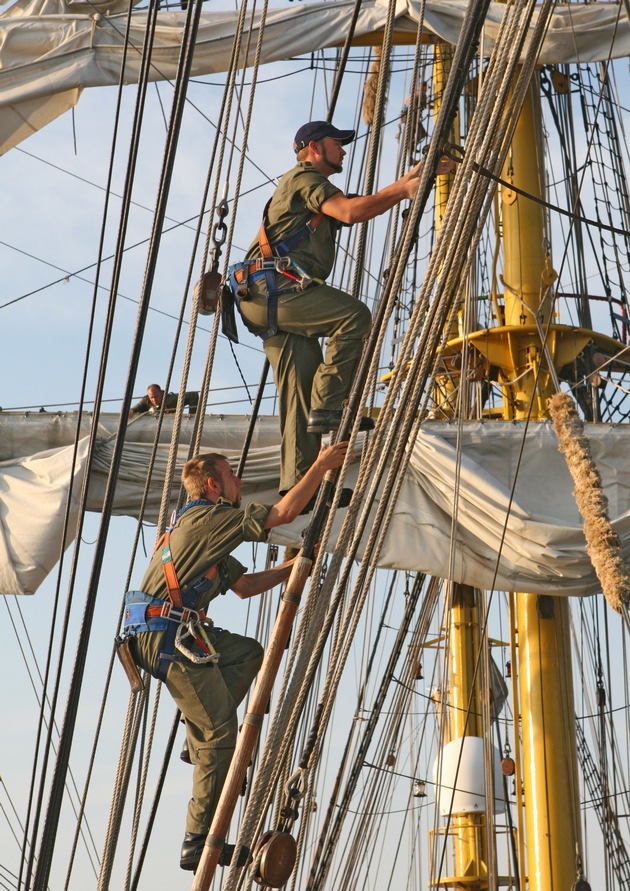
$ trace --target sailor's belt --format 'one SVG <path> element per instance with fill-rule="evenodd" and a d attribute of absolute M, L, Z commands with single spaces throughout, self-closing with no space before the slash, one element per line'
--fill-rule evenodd
<path fill-rule="evenodd" d="M 242 281 L 246 281 L 252 276 L 259 272 L 271 271 L 270 270 L 279 272 L 287 270 L 291 264 L 291 259 L 287 256 L 275 257 L 267 259 L 263 258 L 259 258 L 248 262 L 244 262 L 234 273 L 234 277 L 239 285 Z"/>
<path fill-rule="evenodd" d="M 145 611 L 145 618 L 165 618 L 183 624 L 187 624 L 192 620 L 193 622 L 202 621 L 208 621 L 204 610 L 181 609 L 168 602 L 164 602 L 164 605 L 158 605 L 148 606 Z"/>

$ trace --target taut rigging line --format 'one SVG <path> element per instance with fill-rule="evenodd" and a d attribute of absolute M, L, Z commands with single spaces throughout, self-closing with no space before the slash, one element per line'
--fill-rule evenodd
<path fill-rule="evenodd" d="M 67 706 L 60 739 L 59 752 L 52 781 L 50 797 L 33 884 L 33 891 L 46 891 L 48 883 L 61 803 L 61 796 L 68 765 L 93 618 L 99 577 L 103 559 L 106 536 L 111 516 L 114 492 L 119 468 L 133 385 L 137 368 L 160 240 L 184 103 L 201 8 L 201 0 L 195 0 L 188 9 L 174 101 L 162 171 L 161 187 L 157 202 L 154 224 L 142 291 L 125 397 L 104 500 L 101 526 L 89 582 Z M 102 368 L 99 391 L 102 395 L 103 373 Z M 103 363 L 106 363 L 107 349 L 103 354 Z"/>
<path fill-rule="evenodd" d="M 220 172 L 226 142 L 230 107 L 228 96 L 233 90 L 238 67 L 241 41 L 244 31 L 246 4 L 242 4 L 236 38 L 233 45 L 227 86 L 224 92 L 206 179 L 188 273 L 184 289 L 178 325 L 166 380 L 167 390 L 170 384 L 176 351 L 187 301 L 187 296 L 193 272 L 194 260 L 200 236 L 205 207 L 218 151 L 220 159 L 218 166 Z M 183 413 L 183 395 L 187 384 L 198 315 L 198 299 L 194 297 L 182 375 L 180 398 L 176 411 L 157 527 L 157 537 L 165 526 L 171 491 L 174 481 L 175 463 Z M 206 405 L 216 345 L 219 318 L 218 313 L 214 321 L 200 396 L 201 403 Z M 161 793 L 165 764 L 162 771 L 151 809 L 151 813 L 140 853 L 140 863 L 137 867 L 133 880 L 135 885 L 139 881 L 140 867 L 145 855 Z M 188 453 L 189 458 L 199 450 L 204 413 L 200 412 L 196 415 Z M 123 740 L 119 763 L 119 773 L 128 776 L 135 746 L 127 746 Z M 137 797 L 132 843 L 130 848 L 127 882 L 129 882 L 138 821 L 143 795 Z M 147 496 L 151 473 L 156 453 L 163 413 L 160 412 L 145 488 L 143 503 Z M 202 271 L 207 263 L 210 237 L 215 237 L 216 226 L 209 226 L 202 258 Z M 119 814 L 110 816 L 110 821 L 119 822 L 125 795 L 117 794 L 113 807 Z M 172 747 L 174 730 L 179 724 L 180 715 L 177 709 L 173 721 L 173 728 L 165 756 L 166 761 Z M 217 205 L 219 186 L 219 174 L 217 172 L 210 216 L 211 220 Z M 109 845 L 109 859 L 113 857 L 115 842 Z M 227 208 L 225 189 L 221 209 Z M 231 139 L 232 155 L 236 142 Z M 161 687 L 158 683 L 158 694 Z"/>

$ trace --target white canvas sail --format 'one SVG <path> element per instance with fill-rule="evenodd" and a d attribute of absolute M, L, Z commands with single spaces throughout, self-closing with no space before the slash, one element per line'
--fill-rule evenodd
<path fill-rule="evenodd" d="M 425 424 L 417 440 L 379 562 L 382 567 L 425 572 L 483 588 L 581 596 L 596 593 L 600 588 L 586 552 L 582 525 L 573 494 L 573 484 L 550 423 L 531 424 L 525 435 L 523 425 L 504 422 L 467 422 L 462 425 L 433 422 Z M 34 443 L 8 432 L 1 441 L 13 444 L 14 456 L 0 464 L 2 558 L 5 568 L 0 576 L 1 593 L 34 593 L 55 563 L 60 553 L 63 515 L 71 477 L 75 478 L 74 504 L 86 462 L 86 437 L 82 441 L 78 466 L 72 471 L 73 447 L 65 444 L 37 455 L 17 455 Z M 630 427 L 616 427 L 613 438 L 607 425 L 589 425 L 588 437 L 610 506 L 610 518 L 621 540 L 625 559 L 630 561 L 630 468 L 626 459 L 630 446 Z M 156 419 L 146 416 L 133 423 L 127 437 L 114 502 L 115 514 L 138 516 Z M 279 474 L 279 434 L 276 418 L 260 418 L 247 462 L 243 498 L 269 504 L 276 500 Z M 205 421 L 202 451 L 222 451 L 236 466 L 248 421 L 245 417 L 209 417 Z M 90 478 L 87 510 L 101 510 L 115 439 L 103 429 Z M 166 417 L 147 506 L 147 519 L 156 521 L 165 477 L 172 419 Z M 49 439 L 73 433 L 75 421 L 70 415 L 65 426 L 59 416 L 33 416 L 34 429 L 51 427 Z M 272 540 L 280 544 L 298 545 L 309 518 L 301 517 L 291 525 L 274 530 Z M 13 416 L 24 433 L 27 419 L 0 413 L 0 429 L 8 431 Z M 178 467 L 187 459 L 187 445 L 179 446 Z M 354 465 L 346 484 L 352 486 L 358 468 Z M 340 527 L 344 511 L 339 511 L 335 529 Z M 171 492 L 174 506 L 180 485 Z M 457 517 L 452 550 L 453 516 Z"/>

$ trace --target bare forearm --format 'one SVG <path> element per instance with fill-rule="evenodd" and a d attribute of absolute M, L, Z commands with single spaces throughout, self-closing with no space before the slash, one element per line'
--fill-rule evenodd
<path fill-rule="evenodd" d="M 349 197 L 340 192 L 323 202 L 321 206 L 322 212 L 346 224 L 366 222 L 387 211 L 405 199 L 412 199 L 417 191 L 419 183 L 419 173 L 423 162 L 419 162 L 408 172 L 393 183 L 370 195 Z M 436 173 L 441 176 L 452 172 L 454 168 L 454 162 L 444 156 L 439 162 Z"/>
<path fill-rule="evenodd" d="M 346 210 L 347 219 L 342 221 L 350 224 L 368 221 L 384 213 L 409 197 L 407 186 L 401 182 L 397 181 L 373 194 L 349 199 L 349 204 Z"/>
<path fill-rule="evenodd" d="M 272 507 L 267 517 L 265 524 L 268 528 L 292 522 L 306 505 L 316 492 L 327 470 L 319 466 L 316 462 L 296 485 L 284 495 L 278 503 Z"/>
<path fill-rule="evenodd" d="M 274 505 L 270 509 L 264 524 L 265 528 L 272 528 L 292 522 L 299 514 L 316 492 L 318 487 L 328 470 L 341 466 L 346 454 L 348 442 L 341 442 L 322 450 L 313 464 L 299 482 Z"/>
<path fill-rule="evenodd" d="M 286 581 L 290 575 L 294 560 L 290 560 L 269 569 L 258 572 L 246 574 L 242 576 L 232 585 L 232 589 L 242 600 L 262 593 Z"/>

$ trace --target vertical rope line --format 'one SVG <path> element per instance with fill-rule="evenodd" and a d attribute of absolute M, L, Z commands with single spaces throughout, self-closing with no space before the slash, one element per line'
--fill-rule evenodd
<path fill-rule="evenodd" d="M 119 817 L 130 775 L 132 757 L 148 703 L 148 690 L 146 686 L 138 697 L 130 695 L 121 751 L 121 756 L 118 762 L 103 851 L 97 886 L 97 891 L 108 888 L 110 879 L 119 827 Z"/>
<path fill-rule="evenodd" d="M 131 401 L 132 385 L 139 359 L 140 347 L 145 324 L 159 243 L 164 220 L 168 190 L 171 178 L 178 132 L 183 111 L 183 97 L 186 91 L 201 8 L 201 1 L 189 6 L 186 39 L 182 49 L 181 63 L 179 67 L 175 101 L 164 164 L 161 184 L 138 315 L 138 320 L 131 357 L 130 368 L 121 416 L 119 430 L 104 499 L 102 518 L 89 584 L 60 742 L 59 750 L 52 782 L 50 798 L 32 891 L 45 891 L 49 878 L 54 842 L 57 831 L 62 791 L 67 770 L 94 611 L 98 584 L 122 451 L 128 413 Z"/>
<path fill-rule="evenodd" d="M 389 0 L 387 19 L 385 24 L 379 72 L 374 111 L 374 121 L 370 130 L 370 138 L 368 156 L 363 191 L 365 195 L 373 192 L 376 167 L 379 151 L 385 99 L 389 77 L 389 67 L 397 0 Z M 360 298 L 367 232 L 367 222 L 360 225 L 356 247 L 355 260 L 355 267 L 351 291 L 354 297 Z"/>
<path fill-rule="evenodd" d="M 28 888 L 34 865 L 36 839 L 43 799 L 45 777 L 47 772 L 48 756 L 51 749 L 51 736 L 59 695 L 59 676 L 64 657 L 80 547 L 81 535 L 84 518 L 85 502 L 97 432 L 97 424 L 102 396 L 103 372 L 103 359 L 101 365 L 94 407 L 94 412 L 80 501 L 76 540 L 71 567 L 67 602 L 58 661 L 58 675 L 51 703 L 51 721 L 44 753 L 36 819 L 33 828 L 33 836 L 25 883 Z M 143 49 L 143 63 L 135 112 L 134 134 L 142 116 L 143 104 L 146 87 L 144 75 L 150 54 L 153 38 L 155 21 L 148 23 L 146 42 Z M 46 818 L 41 843 L 39 859 L 43 869 L 49 870 L 56 827 L 56 817 L 50 821 Z M 120 112 L 123 75 L 121 68 L 120 85 L 117 102 L 116 121 L 108 179 L 108 196 L 112 177 L 114 148 L 116 144 Z M 105 217 L 101 229 L 97 275 L 93 293 L 93 313 L 96 303 L 105 229 Z M 113 317 L 116 295 L 113 289 L 108 307 L 105 341 L 106 347 Z M 130 185 L 133 175 L 128 172 L 123 203 L 123 221 L 130 197 Z M 64 735 L 62 730 L 57 758 L 69 758 L 69 754 L 62 745 Z M 83 405 L 87 375 L 87 358 L 80 399 Z M 123 66 L 126 59 L 128 43 L 129 15 L 123 53 Z M 51 654 L 49 652 L 44 689 L 47 688 Z M 52 791 L 49 807 L 58 810 L 61 802 L 52 803 Z M 62 781 L 56 786 L 56 794 L 61 797 Z M 122 243 L 119 237 L 117 253 L 122 256 Z M 94 319 L 92 314 L 89 337 L 91 342 Z M 132 159 L 137 146 L 132 145 L 131 152 Z M 63 528 L 67 528 L 68 519 L 67 512 Z M 75 444 L 73 463 L 76 459 L 77 449 Z M 81 420 L 81 413 L 78 419 L 77 434 Z M 61 581 L 59 573 L 57 591 Z M 60 564 L 60 574 L 63 561 L 63 554 Z"/>
<path fill-rule="evenodd" d="M 124 883 L 124 891 L 129 891 L 134 854 L 139 826 L 140 818 L 150 761 L 150 754 L 152 750 L 160 701 L 160 696 L 163 684 L 157 683 L 148 737 L 148 742 L 141 747 L 147 753 L 144 758 L 141 752 L 140 759 L 142 769 L 139 777 L 135 803 L 130 845 Z M 122 808 L 118 816 L 117 833 L 120 829 L 120 823 L 122 819 Z"/>

